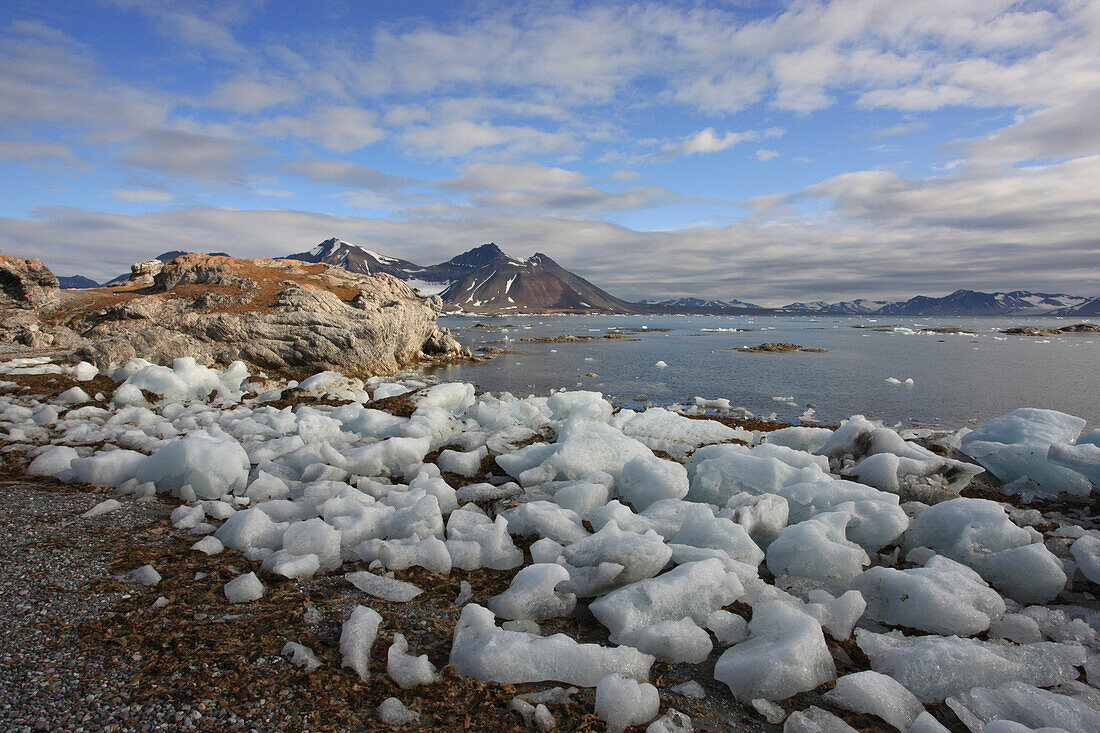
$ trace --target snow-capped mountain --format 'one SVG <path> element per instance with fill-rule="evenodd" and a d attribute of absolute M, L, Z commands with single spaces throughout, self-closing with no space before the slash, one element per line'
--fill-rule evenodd
<path fill-rule="evenodd" d="M 307 252 L 289 255 L 288 258 L 336 265 L 355 272 L 389 274 L 405 281 L 425 294 L 439 294 L 449 310 L 482 313 L 509 313 L 571 311 L 604 312 L 637 312 L 638 306 L 618 299 L 578 276 L 562 268 L 547 255 L 538 253 L 527 259 L 519 259 L 508 255 L 492 242 L 467 251 L 445 262 L 428 266 L 420 266 L 407 261 L 386 256 L 333 237 Z"/>
<path fill-rule="evenodd" d="M 861 298 L 850 301 L 831 303 L 825 301 L 805 302 L 796 302 L 783 306 L 780 310 L 791 311 L 804 311 L 837 314 L 867 314 L 879 312 L 884 307 L 893 303 L 893 301 L 876 301 Z"/>
<path fill-rule="evenodd" d="M 1022 290 L 990 293 L 961 289 L 946 296 L 940 297 L 917 296 L 905 301 L 883 301 L 863 299 L 833 303 L 823 301 L 809 302 L 797 302 L 784 306 L 779 310 L 839 314 L 864 314 L 942 316 L 1017 315 L 1090 315 L 1086 312 L 1077 313 L 1073 310 L 1087 305 L 1093 299 L 1063 294 L 1037 293 Z"/>
<path fill-rule="evenodd" d="M 706 311 L 736 309 L 761 309 L 761 306 L 736 299 L 726 301 L 714 299 L 706 299 L 691 297 L 676 298 L 658 301 L 654 300 L 643 300 L 638 302 L 642 305 L 666 306 L 676 308 L 706 310 Z"/>

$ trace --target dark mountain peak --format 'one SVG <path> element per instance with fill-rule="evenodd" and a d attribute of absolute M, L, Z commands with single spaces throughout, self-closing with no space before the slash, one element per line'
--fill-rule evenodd
<path fill-rule="evenodd" d="M 453 258 L 446 263 L 453 266 L 468 268 L 478 268 L 508 257 L 495 243 L 487 243 L 469 250 Z"/>

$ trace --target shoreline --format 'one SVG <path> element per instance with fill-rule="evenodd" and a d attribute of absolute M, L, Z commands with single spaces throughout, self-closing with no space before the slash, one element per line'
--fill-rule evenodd
<path fill-rule="evenodd" d="M 227 730 L 243 726 L 266 730 L 332 730 L 389 729 L 374 712 L 384 698 L 395 697 L 423 716 L 421 725 L 436 729 L 525 730 L 521 705 L 512 701 L 517 695 L 570 686 L 569 682 L 477 682 L 477 673 L 461 676 L 462 662 L 453 655 L 465 609 L 498 605 L 521 571 L 546 565 L 547 541 L 567 550 L 574 543 L 609 532 L 609 507 L 624 531 L 642 538 L 641 519 L 650 516 L 636 504 L 637 514 L 613 499 L 609 502 L 560 498 L 556 492 L 585 483 L 547 474 L 548 466 L 571 473 L 570 464 L 523 458 L 558 447 L 562 461 L 595 461 L 607 470 L 620 471 L 624 464 L 604 463 L 611 454 L 582 452 L 589 437 L 572 444 L 571 430 L 595 430 L 603 444 L 644 454 L 629 441 L 639 441 L 654 469 L 674 464 L 700 471 L 701 461 L 744 459 L 751 453 L 799 462 L 806 477 L 814 477 L 837 489 L 862 486 L 843 474 L 856 463 L 840 461 L 823 473 L 824 458 L 769 442 L 769 434 L 783 434 L 798 442 L 842 433 L 838 425 L 798 434 L 799 427 L 757 423 L 711 415 L 678 416 L 659 410 L 647 414 L 612 408 L 611 404 L 582 391 L 511 402 L 455 384 L 417 385 L 413 373 L 366 381 L 327 377 L 311 387 L 268 393 L 263 401 L 248 396 L 248 382 L 233 383 L 229 370 L 219 373 L 208 370 L 193 378 L 210 390 L 206 395 L 181 393 L 162 399 L 148 389 L 113 405 L 122 385 L 101 375 L 87 381 L 74 380 L 71 374 L 0 376 L 0 381 L 18 381 L 32 390 L 0 388 L 0 420 L 4 421 L 4 491 L 20 493 L 13 506 L 41 506 L 54 496 L 65 509 L 34 520 L 48 543 L 73 543 L 98 553 L 98 559 L 84 563 L 82 577 L 68 579 L 65 592 L 86 593 L 100 611 L 84 616 L 69 659 L 97 659 L 112 670 L 115 707 L 104 713 L 108 720 L 139 721 L 163 721 L 171 729 Z M 653 525 L 666 534 L 658 544 L 684 554 L 672 560 L 672 570 L 656 568 L 656 579 L 667 578 L 679 568 L 709 566 L 703 557 L 724 557 L 730 583 L 748 589 L 717 609 L 754 629 L 754 608 L 777 602 L 800 613 L 827 613 L 816 622 L 835 678 L 882 667 L 864 649 L 866 641 L 894 628 L 912 638 L 941 638 L 929 632 L 857 616 L 855 635 L 831 624 L 828 614 L 841 611 L 813 611 L 815 600 L 806 591 L 823 588 L 819 581 L 774 572 L 773 550 L 768 549 L 768 561 L 749 573 L 749 557 L 764 558 L 764 552 L 732 543 L 735 536 L 749 538 L 741 528 L 715 545 L 659 523 Z M 736 697 L 721 679 L 721 655 L 752 641 L 729 642 L 711 627 L 720 642 L 700 661 L 677 660 L 679 641 L 659 654 L 673 654 L 672 660 L 652 660 L 646 678 L 658 687 L 661 715 L 674 709 L 690 715 L 696 730 L 725 730 L 729 724 L 744 730 L 779 730 L 768 718 L 779 708 L 786 715 L 817 715 L 815 708 L 863 729 L 883 730 L 881 721 L 868 713 L 848 709 L 827 694 L 833 682 L 825 680 L 767 705 L 754 705 Z M 108 479 L 108 462 L 84 467 L 109 486 L 92 486 L 71 475 L 68 484 L 54 478 L 22 475 L 32 458 L 44 457 L 48 444 L 76 446 L 80 455 L 110 456 L 109 445 L 154 457 L 189 434 L 213 436 L 224 443 L 239 442 L 251 451 L 245 484 L 224 484 L 226 494 L 194 497 L 199 478 L 219 475 L 217 466 L 202 468 L 203 459 L 188 468 L 194 487 L 167 475 L 164 484 L 152 488 L 117 472 Z M 358 501 L 365 507 L 410 509 L 415 496 L 429 508 L 409 514 L 403 525 L 382 532 L 381 544 L 346 545 L 337 557 L 337 568 L 310 572 L 300 577 L 281 577 L 270 545 L 239 539 L 233 549 L 232 518 L 260 512 L 291 527 L 326 526 L 325 533 L 351 531 L 343 519 Z M 1100 532 L 1100 526 L 1086 498 L 1043 499 L 1027 504 L 999 492 L 997 484 L 977 476 L 961 492 L 961 496 L 1012 506 L 1009 516 L 1064 554 L 1076 538 Z M 577 600 L 576 610 L 531 621 L 497 619 L 494 634 L 504 634 L 511 644 L 527 643 L 560 632 L 573 643 L 612 645 L 615 634 L 593 599 L 630 587 L 621 584 Z M 377 610 L 383 620 L 371 653 L 371 680 L 363 681 L 341 665 L 342 625 L 356 604 Z M 386 649 L 399 631 L 407 638 L 413 654 L 425 654 L 442 676 L 427 687 L 404 691 L 386 675 Z M 576 684 L 569 701 L 545 702 L 560 731 L 600 729 L 603 723 L 593 714 L 593 688 Z M 1066 581 L 1071 586 L 1036 608 L 1075 609 L 1071 620 L 1092 619 L 1100 625 L 1100 605 L 1095 596 L 1100 586 L 1073 574 Z M 415 586 L 423 592 L 411 601 L 389 601 L 368 596 L 346 580 L 343 574 L 354 571 L 380 572 Z M 953 464 L 940 462 L 943 477 L 902 482 L 898 489 L 905 512 L 891 515 L 909 525 L 929 507 L 905 496 L 928 495 L 945 502 Z M 901 540 L 896 538 L 883 546 L 870 545 L 866 569 L 887 568 L 905 573 L 921 566 L 920 558 L 901 551 Z M 251 572 L 260 577 L 264 593 L 260 599 L 239 605 L 228 603 L 222 590 L 226 583 Z M 308 646 L 324 666 L 310 674 L 296 668 L 279 653 L 288 640 Z M 423 441 L 406 470 L 403 461 L 381 454 L 364 464 L 365 455 L 390 441 Z M 460 513 L 466 521 L 506 522 L 507 533 L 497 540 L 463 534 L 454 523 Z M 408 554 L 434 535 L 447 538 L 448 572 L 443 574 L 428 555 Z M 962 455 L 934 440 L 906 441 L 904 450 L 953 461 Z M 953 730 L 962 725 L 952 708 L 941 700 L 927 700 L 921 709 Z M 130 571 L 151 563 L 163 580 L 146 589 L 125 579 Z M 723 509 L 720 501 L 705 513 L 725 533 L 740 525 L 720 517 L 747 519 L 746 515 Z M 193 374 L 193 367 L 177 364 L 176 370 L 159 368 L 133 384 L 162 385 L 170 374 Z M 71 718 L 50 720 L 49 724 L 66 725 L 78 716 L 99 714 L 96 707 L 78 695 L 70 705 Z M 59 404 L 62 395 L 81 383 L 105 399 Z M 291 489 L 266 500 L 257 487 L 264 481 L 262 469 Z M 223 540 L 227 549 L 209 556 L 190 547 L 203 537 Z M 121 506 L 98 516 L 82 517 L 82 512 L 110 496 Z M 4 514 L 9 532 L 17 533 L 29 511 L 21 509 Z M 627 484 L 614 477 L 614 496 L 628 502 L 640 501 Z M 402 540 L 402 532 L 428 521 L 421 540 Z M 1043 634 L 1069 649 L 1061 626 L 1052 626 Z M 324 540 L 310 539 L 298 552 L 324 553 Z M 864 495 L 888 503 L 889 492 L 863 486 Z M 1019 615 L 1026 606 L 1004 595 L 1008 615 Z M 1100 639 L 1073 642 L 1088 650 L 1089 660 L 1100 648 Z M 500 570 L 490 567 L 510 552 L 518 552 L 518 563 L 509 560 Z M 1064 697 L 1086 694 L 1065 681 L 1060 688 Z M 591 484 L 587 491 L 608 500 L 611 489 Z M 50 615 L 51 605 L 44 597 L 32 615 Z M 400 393 L 390 385 L 414 380 L 412 391 Z M 663 428 L 652 428 L 630 420 L 660 419 Z M 684 690 L 696 690 L 688 682 L 701 686 L 703 698 L 685 696 Z M 480 560 L 459 560 L 480 544 Z M 567 558 L 583 566 L 579 555 L 561 554 L 558 567 Z M 8 556 L 4 567 L 19 567 L 20 557 Z M 126 380 L 135 380 L 141 369 L 126 369 Z M 290 452 L 280 452 L 290 436 L 296 436 Z M 13 440 L 12 429 L 24 430 L 23 441 Z M 11 408 L 16 402 L 30 406 L 26 413 Z M 552 676 L 568 676 L 575 673 L 561 667 Z M 700 497 L 690 497 L 683 505 L 699 506 Z M 382 399 L 362 401 L 368 390 Z M 154 609 L 154 601 L 162 595 L 168 602 Z M 127 694 L 120 691 L 124 676 L 129 678 Z M 537 630 L 538 636 L 525 636 L 519 629 Z M 826 583 L 838 601 L 840 588 Z M 800 525 L 793 523 L 777 530 L 780 534 Z M 468 570 L 450 563 L 474 562 Z M 975 643 L 990 644 L 983 632 Z M 1018 648 L 1014 642 L 1004 641 L 1004 649 Z M 1086 672 L 1079 679 L 1096 684 Z M 705 615 L 693 623 L 704 628 Z M 843 554 L 842 543 L 832 550 Z M 125 414 L 124 422 L 110 422 Z M 573 506 L 580 514 L 560 507 Z"/>

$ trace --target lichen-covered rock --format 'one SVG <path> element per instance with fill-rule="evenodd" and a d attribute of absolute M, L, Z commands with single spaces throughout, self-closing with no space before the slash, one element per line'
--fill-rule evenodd
<path fill-rule="evenodd" d="M 38 259 L 14 257 L 0 254 L 0 305 L 21 308 L 38 308 L 58 299 L 60 291 L 60 285 L 56 276 Z"/>
<path fill-rule="evenodd" d="M 149 294 L 109 304 L 73 321 L 88 342 L 73 355 L 101 367 L 139 357 L 163 364 L 181 356 L 193 356 L 201 363 L 224 366 L 238 359 L 269 372 L 294 375 L 328 369 L 359 376 L 392 373 L 407 364 L 429 357 L 453 357 L 469 355 L 455 339 L 435 323 L 441 304 L 438 298 L 422 298 L 402 281 L 387 275 L 360 275 L 331 266 L 272 259 L 246 260 L 228 257 L 189 254 L 176 258 L 157 273 Z"/>

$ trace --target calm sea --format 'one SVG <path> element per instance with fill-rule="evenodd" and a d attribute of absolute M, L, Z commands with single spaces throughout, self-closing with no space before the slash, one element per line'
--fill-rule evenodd
<path fill-rule="evenodd" d="M 599 390 L 621 406 L 691 404 L 695 397 L 724 398 L 759 415 L 794 420 L 811 406 L 820 421 L 835 422 L 856 412 L 902 425 L 955 428 L 979 423 L 1022 406 L 1058 409 L 1087 419 L 1092 427 L 1100 424 L 1100 334 L 1069 334 L 1053 338 L 1006 336 L 998 331 L 1014 326 L 1061 327 L 1080 320 L 1046 318 L 665 316 L 561 316 L 451 317 L 439 319 L 473 350 L 489 345 L 512 350 L 482 364 L 445 367 L 432 372 L 439 380 L 472 382 L 482 390 L 527 396 L 561 388 Z M 729 350 L 767 342 L 790 342 L 827 352 L 746 353 Z M 615 330 L 629 331 L 628 338 L 559 343 L 529 342 L 522 339 L 564 335 L 599 336 Z M 922 333 L 927 327 L 959 327 L 968 334 Z M 887 383 L 891 377 L 913 385 Z M 474 328 L 479 323 L 494 325 L 492 329 Z"/>

